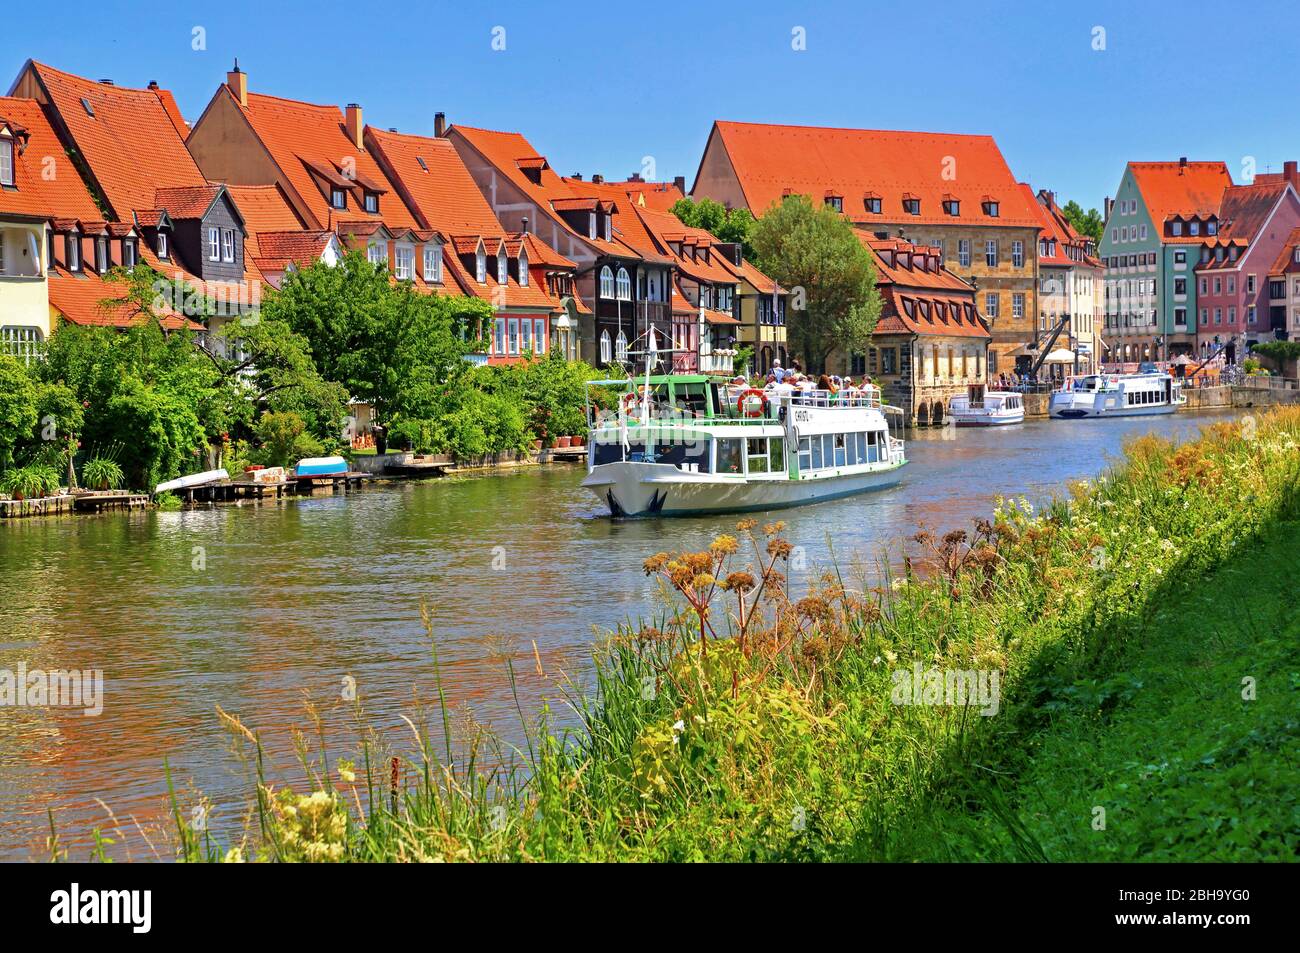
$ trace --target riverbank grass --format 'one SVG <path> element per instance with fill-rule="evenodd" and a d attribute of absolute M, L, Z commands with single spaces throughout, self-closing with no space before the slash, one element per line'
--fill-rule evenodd
<path fill-rule="evenodd" d="M 898 860 L 1123 856 L 1202 860 L 1214 832 L 1224 832 L 1211 855 L 1238 860 L 1274 858 L 1295 822 L 1250 800 L 1271 797 L 1294 776 L 1268 764 L 1295 752 L 1294 717 L 1279 707 L 1296 682 L 1294 658 L 1284 650 L 1292 603 L 1283 599 L 1235 615 L 1217 600 L 1220 588 L 1268 601 L 1280 578 L 1263 570 L 1283 525 L 1300 518 L 1300 409 L 1283 409 L 1256 420 L 1216 424 L 1182 447 L 1149 435 L 1128 444 L 1124 462 L 1094 483 L 1076 485 L 1040 513 L 1023 501 L 1005 501 L 970 530 L 919 534 L 901 573 L 868 583 L 829 570 L 796 593 L 785 576 L 793 548 L 780 523 L 743 522 L 704 551 L 653 554 L 644 566 L 671 598 L 658 618 L 617 632 L 596 662 L 596 690 L 567 697 L 583 726 L 576 734 L 551 731 L 546 717 L 505 769 L 482 731 L 454 746 L 445 704 L 434 733 L 412 724 L 413 751 L 394 735 L 367 731 L 353 763 L 330 764 L 326 744 L 301 744 L 304 782 L 295 789 L 266 782 L 258 736 L 234 716 L 224 716 L 258 772 L 250 781 L 250 824 L 240 843 L 218 846 L 178 825 L 183 859 L 352 860 Z M 950 674 L 970 678 L 979 702 L 945 697 L 942 684 Z M 900 674 L 919 671 L 940 688 L 899 697 Z M 1091 838 L 1094 806 L 1107 807 L 1106 837 Z M 1256 678 L 1256 701 L 1242 700 L 1240 679 Z M 1223 612 L 1204 610 L 1201 593 Z M 1143 731 L 1148 718 L 1165 734 Z"/>

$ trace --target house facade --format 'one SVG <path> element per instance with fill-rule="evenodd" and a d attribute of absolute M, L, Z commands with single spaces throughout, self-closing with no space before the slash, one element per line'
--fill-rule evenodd
<path fill-rule="evenodd" d="M 951 397 L 966 395 L 972 385 L 987 385 L 991 372 L 988 358 L 992 336 L 987 322 L 979 314 L 974 287 L 944 266 L 938 248 L 892 239 L 879 239 L 859 229 L 859 241 L 872 252 L 877 267 L 877 287 L 881 296 L 882 311 L 867 352 L 853 372 L 867 374 L 880 382 L 886 402 L 902 408 L 909 426 L 944 422 Z"/>
<path fill-rule="evenodd" d="M 0 353 L 6 353 L 30 361 L 52 331 L 48 287 L 48 258 L 52 203 L 43 193 L 39 171 L 42 165 L 39 152 L 29 152 L 32 136 L 28 125 L 44 121 L 33 101 L 0 98 Z"/>
<path fill-rule="evenodd" d="M 1296 162 L 1287 162 L 1285 173 L 1246 185 L 1230 186 L 1224 191 L 1218 214 L 1219 234 L 1201 245 L 1195 271 L 1197 302 L 1197 354 L 1202 360 L 1221 353 L 1228 364 L 1241 363 L 1254 343 L 1274 339 L 1279 331 L 1286 333 L 1288 308 L 1284 300 L 1287 289 L 1270 279 L 1272 268 L 1294 229 L 1300 225 L 1300 196 L 1297 192 Z"/>
<path fill-rule="evenodd" d="M 1074 357 L 1070 365 L 1053 365 L 1050 372 L 1060 377 L 1065 373 L 1091 373 L 1096 370 L 1101 346 L 1098 315 L 1103 269 L 1096 255 L 1096 244 L 1090 237 L 1080 235 L 1066 219 L 1053 194 L 1045 190 L 1034 193 L 1030 186 L 1022 184 L 1027 197 L 1036 206 L 1041 224 L 1038 245 L 1039 276 L 1038 295 L 1038 334 L 1044 348 L 1069 351 Z"/>
<path fill-rule="evenodd" d="M 1283 339 L 1300 339 L 1300 228 L 1295 228 L 1287 237 L 1269 269 L 1270 303 L 1270 321 L 1273 337 Z M 1278 324 L 1285 324 L 1279 329 Z"/>
<path fill-rule="evenodd" d="M 591 312 L 579 315 L 576 357 L 599 366 L 634 363 L 628 356 L 651 327 L 671 335 L 673 322 L 671 298 L 672 262 L 659 256 L 648 257 L 625 240 L 624 232 L 637 227 L 620 217 L 625 199 L 605 193 L 603 183 L 584 183 L 575 177 L 564 180 L 522 135 L 454 125 L 444 131 L 496 217 L 509 232 L 533 234 L 562 257 L 574 263 L 574 283 L 577 294 Z"/>
<path fill-rule="evenodd" d="M 947 270 L 975 284 L 981 313 L 986 317 L 993 338 L 989 357 L 995 373 L 1026 367 L 1036 354 L 1038 217 L 1025 198 L 992 137 L 873 130 L 837 129 L 717 121 L 713 125 L 691 194 L 697 198 L 709 197 L 731 207 L 747 207 L 758 216 L 788 195 L 801 194 L 832 206 L 868 234 L 935 247 Z"/>
<path fill-rule="evenodd" d="M 1132 162 L 1127 165 L 1114 200 L 1108 203 L 1105 229 L 1099 250 L 1104 267 L 1103 363 L 1114 364 L 1164 360 L 1197 351 L 1197 296 L 1194 272 L 1203 240 L 1216 238 L 1219 230 L 1218 209 L 1224 190 L 1233 183 L 1223 162 L 1190 162 L 1183 157 L 1176 162 Z"/>

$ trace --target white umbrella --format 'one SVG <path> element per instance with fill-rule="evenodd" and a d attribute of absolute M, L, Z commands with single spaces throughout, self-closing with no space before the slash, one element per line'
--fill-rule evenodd
<path fill-rule="evenodd" d="M 1067 349 L 1062 348 L 1058 348 L 1047 355 L 1045 362 L 1051 364 L 1073 364 L 1075 360 L 1075 356 L 1073 352 Z"/>

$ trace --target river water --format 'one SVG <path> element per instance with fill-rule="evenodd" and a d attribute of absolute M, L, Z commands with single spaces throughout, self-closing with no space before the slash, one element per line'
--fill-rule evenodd
<path fill-rule="evenodd" d="M 249 783 L 214 712 L 217 704 L 260 732 L 272 753 L 272 779 L 295 778 L 291 728 L 312 729 L 305 702 L 318 707 L 333 754 L 354 752 L 359 731 L 344 692 L 354 684 L 370 725 L 407 747 L 412 735 L 401 715 L 413 716 L 436 692 L 429 639 L 419 619 L 422 601 L 431 613 L 444 686 L 458 722 L 471 717 L 522 744 L 520 722 L 505 665 L 513 658 L 523 716 L 532 718 L 547 698 L 557 721 L 565 719 L 560 689 L 566 677 L 581 687 L 600 633 L 653 607 L 657 591 L 641 570 L 642 559 L 660 550 L 704 547 L 717 533 L 734 529 L 735 516 L 612 523 L 579 485 L 583 468 L 551 465 L 491 476 L 377 486 L 358 493 L 188 512 L 154 512 L 16 521 L 0 526 L 0 577 L 3 587 L 0 669 L 95 669 L 104 672 L 103 711 L 92 718 L 73 708 L 0 707 L 0 860 L 39 856 L 50 829 L 49 812 L 72 858 L 85 857 L 94 826 L 117 832 L 114 854 L 140 859 L 166 853 L 165 761 L 187 810 L 199 792 L 211 799 L 209 827 L 228 836 L 239 828 Z M 1096 476 L 1120 453 L 1124 438 L 1151 431 L 1182 438 L 1224 414 L 1069 422 L 1034 421 L 1010 428 L 913 432 L 903 484 L 878 493 L 782 511 L 790 541 L 805 548 L 810 569 L 826 563 L 831 546 L 843 561 L 871 561 L 886 543 L 910 536 L 921 523 L 943 532 L 989 514 L 998 495 L 1042 500 L 1072 479 Z"/>

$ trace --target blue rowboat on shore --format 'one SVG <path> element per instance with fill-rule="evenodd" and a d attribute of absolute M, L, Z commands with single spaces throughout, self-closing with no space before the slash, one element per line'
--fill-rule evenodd
<path fill-rule="evenodd" d="M 348 464 L 342 456 L 319 457 L 299 460 L 295 468 L 295 478 L 300 479 L 314 479 L 344 476 L 348 473 Z"/>

